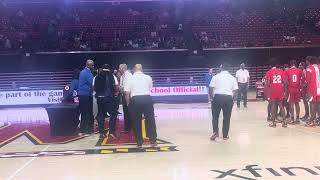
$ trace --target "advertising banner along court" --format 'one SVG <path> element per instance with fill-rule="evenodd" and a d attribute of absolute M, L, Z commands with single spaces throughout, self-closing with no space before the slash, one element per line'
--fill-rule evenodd
<path fill-rule="evenodd" d="M 60 103 L 62 99 L 63 95 L 63 90 L 19 90 L 17 91 L 0 91 L 0 106 L 13 105 L 27 105 L 48 104 L 53 104 Z M 153 87 L 151 90 L 151 96 L 157 97 L 158 96 L 169 96 L 192 95 L 203 95 L 207 94 L 207 90 L 205 86 L 175 86 L 171 87 Z"/>

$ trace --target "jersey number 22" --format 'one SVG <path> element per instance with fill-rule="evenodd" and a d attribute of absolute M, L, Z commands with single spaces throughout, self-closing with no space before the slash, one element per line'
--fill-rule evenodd
<path fill-rule="evenodd" d="M 277 75 L 273 76 L 273 84 L 277 84 L 282 83 L 281 75 Z"/>

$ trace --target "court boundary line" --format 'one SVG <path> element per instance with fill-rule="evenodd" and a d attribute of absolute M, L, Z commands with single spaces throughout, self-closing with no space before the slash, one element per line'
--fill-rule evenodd
<path fill-rule="evenodd" d="M 18 174 L 28 166 L 37 158 L 39 157 L 36 156 L 34 157 L 33 157 L 24 164 L 10 175 L 7 179 L 6 177 L 6 180 L 11 180 Z M 46 147 L 39 151 L 42 152 L 46 150 L 51 146 L 49 145 L 46 146 Z"/>
<path fill-rule="evenodd" d="M 136 148 L 126 148 L 122 147 L 116 148 L 91 149 L 73 150 L 53 151 L 48 151 L 42 150 L 44 151 L 24 152 L 14 152 L 2 154 L 2 156 L 0 153 L 0 158 L 18 158 L 33 157 L 31 158 L 40 157 L 47 157 L 62 156 L 83 155 L 91 155 L 108 154 L 112 154 L 133 153 L 138 153 L 159 152 L 172 152 L 179 151 L 176 146 L 158 146 L 156 147 L 143 147 L 142 149 Z"/>

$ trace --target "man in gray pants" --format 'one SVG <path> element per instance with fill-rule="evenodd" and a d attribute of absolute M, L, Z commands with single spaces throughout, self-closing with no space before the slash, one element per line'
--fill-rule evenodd
<path fill-rule="evenodd" d="M 238 90 L 237 107 L 240 108 L 240 103 L 242 95 L 243 97 L 243 99 L 244 107 L 247 108 L 247 93 L 249 84 L 249 80 L 250 76 L 248 71 L 249 70 L 245 69 L 245 65 L 243 62 L 240 66 L 240 69 L 236 72 L 236 76 L 238 84 L 239 90 Z"/>

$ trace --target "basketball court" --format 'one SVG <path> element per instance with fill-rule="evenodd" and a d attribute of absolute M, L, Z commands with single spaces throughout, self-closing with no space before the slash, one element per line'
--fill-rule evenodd
<path fill-rule="evenodd" d="M 276 128 L 269 128 L 266 119 L 266 102 L 250 102 L 247 109 L 240 109 L 234 108 L 231 123 L 230 138 L 227 142 L 220 138 L 215 142 L 209 141 L 212 133 L 210 105 L 206 103 L 198 104 L 159 104 L 155 105 L 159 144 L 158 148 L 151 148 L 148 144 L 147 139 L 142 151 L 137 150 L 133 138 L 129 135 L 119 135 L 121 140 L 113 141 L 106 139 L 100 141 L 98 134 L 87 137 L 48 137 L 48 118 L 46 112 L 43 108 L 36 108 L 4 109 L 0 110 L 1 120 L 5 125 L 0 130 L 1 137 L 0 156 L 0 179 L 37 180 L 45 180 L 104 179 L 125 180 L 129 179 L 150 180 L 189 180 L 197 179 L 201 180 L 218 179 L 285 179 L 314 180 L 319 179 L 320 169 L 319 139 L 320 135 L 320 128 L 306 128 L 301 125 L 294 125 L 283 129 L 280 125 Z M 122 120 L 118 124 L 119 133 L 122 126 Z M 252 174 L 248 169 L 257 169 Z"/>

